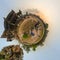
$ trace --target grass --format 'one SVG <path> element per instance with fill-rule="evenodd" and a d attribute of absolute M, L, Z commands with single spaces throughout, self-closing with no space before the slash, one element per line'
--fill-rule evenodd
<path fill-rule="evenodd" d="M 28 34 L 24 34 L 23 37 L 24 39 L 28 38 Z"/>

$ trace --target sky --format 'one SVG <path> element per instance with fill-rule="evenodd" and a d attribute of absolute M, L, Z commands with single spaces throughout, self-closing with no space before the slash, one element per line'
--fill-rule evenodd
<path fill-rule="evenodd" d="M 6 17 L 8 13 L 12 10 L 16 11 L 16 12 L 20 9 L 24 11 L 24 10 L 29 9 L 37 9 L 39 12 L 40 17 L 47 23 L 48 23 L 49 27 L 48 28 L 49 31 L 44 43 L 44 46 L 42 47 L 40 46 L 36 48 L 38 49 L 34 52 L 35 51 L 30 51 L 28 54 L 25 50 L 24 53 L 24 58 L 22 59 L 27 60 L 60 60 L 60 0 L 0 0 L 0 36 L 1 36 L 4 30 L 4 25 L 3 27 L 4 22 L 3 17 Z M 19 44 L 17 40 L 15 40 L 11 42 L 7 42 L 6 39 L 2 38 L 0 38 L 0 50 L 4 47 L 9 45 L 13 45 L 14 43 L 14 45 Z"/>

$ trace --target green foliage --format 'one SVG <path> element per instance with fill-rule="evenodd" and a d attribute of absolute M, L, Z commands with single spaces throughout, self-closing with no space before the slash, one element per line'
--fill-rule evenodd
<path fill-rule="evenodd" d="M 28 38 L 28 34 L 25 34 L 24 33 L 23 38 L 27 39 L 25 38 Z"/>
<path fill-rule="evenodd" d="M 33 45 L 32 47 L 33 51 L 35 51 L 37 47 L 37 45 Z"/>
<path fill-rule="evenodd" d="M 44 24 L 45 29 L 49 28 L 48 27 L 48 24 L 46 24 L 48 23 Z"/>
<path fill-rule="evenodd" d="M 23 45 L 23 47 L 27 52 L 28 54 L 30 50 L 30 47 L 27 45 Z"/>

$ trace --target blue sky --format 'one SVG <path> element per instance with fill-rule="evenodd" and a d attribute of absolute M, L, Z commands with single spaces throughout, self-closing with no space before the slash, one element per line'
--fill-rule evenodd
<path fill-rule="evenodd" d="M 25 50 L 24 53 L 24 60 L 60 60 L 60 0 L 0 0 L 0 37 L 4 30 L 3 21 L 4 23 L 3 17 L 6 17 L 7 15 L 12 9 L 16 11 L 16 13 L 19 9 L 23 10 L 28 9 L 35 9 L 39 10 L 39 14 L 40 16 L 41 12 L 44 14 L 45 18 L 42 16 L 40 17 L 43 18 L 45 21 L 46 22 L 49 24 L 49 29 L 48 27 L 49 32 L 47 37 L 44 43 L 44 46 L 42 47 L 39 46 L 35 52 L 31 51 L 28 53 L 27 54 Z M 18 44 L 18 41 L 15 40 L 11 42 L 7 42 L 6 39 L 4 39 L 0 38 L 0 50 L 5 46 L 11 45 L 14 44 Z"/>

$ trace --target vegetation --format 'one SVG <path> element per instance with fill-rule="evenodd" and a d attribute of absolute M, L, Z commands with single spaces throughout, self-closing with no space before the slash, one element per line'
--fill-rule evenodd
<path fill-rule="evenodd" d="M 13 44 L 12 46 L 4 47 L 0 53 L 0 60 L 22 60 L 23 56 L 23 52 L 19 45 L 14 46 Z"/>
<path fill-rule="evenodd" d="M 24 39 L 28 38 L 28 34 L 25 33 L 23 36 Z"/>

